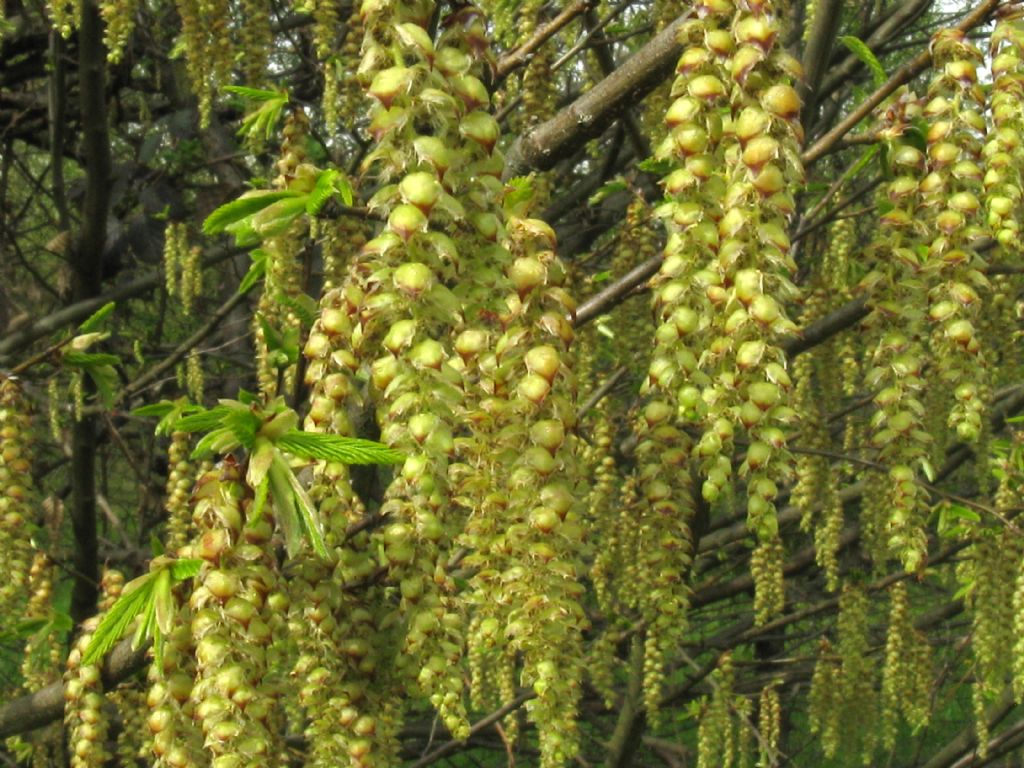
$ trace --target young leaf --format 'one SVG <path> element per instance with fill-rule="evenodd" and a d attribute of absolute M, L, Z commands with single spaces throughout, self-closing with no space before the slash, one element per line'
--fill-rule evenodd
<path fill-rule="evenodd" d="M 306 491 L 293 472 L 287 465 L 280 453 L 276 451 L 275 462 L 285 469 L 287 476 L 287 480 L 294 494 L 295 508 L 298 515 L 298 521 L 302 530 L 315 552 L 322 557 L 326 558 L 328 554 L 323 535 L 322 524 L 313 504 Z"/>
<path fill-rule="evenodd" d="M 238 443 L 247 448 L 252 448 L 261 425 L 261 419 L 248 409 L 232 408 L 222 421 L 225 428 L 231 431 Z"/>
<path fill-rule="evenodd" d="M 350 207 L 354 204 L 354 192 L 347 176 L 342 175 L 336 180 L 334 188 L 336 193 L 340 198 L 343 204 Z"/>
<path fill-rule="evenodd" d="M 203 561 L 200 559 L 188 558 L 174 559 L 169 566 L 171 576 L 175 583 L 181 582 L 198 575 L 200 571 Z"/>
<path fill-rule="evenodd" d="M 299 552 L 302 546 L 302 533 L 295 505 L 295 499 L 287 475 L 291 474 L 291 470 L 283 460 L 272 462 L 267 478 L 273 499 L 276 520 L 281 527 L 284 534 L 286 550 L 290 557 Z"/>
<path fill-rule="evenodd" d="M 245 193 L 237 199 L 221 206 L 212 212 L 203 223 L 203 232 L 208 235 L 214 235 L 224 232 L 231 225 L 253 216 L 276 202 L 299 196 L 299 193 L 289 190 L 253 190 Z"/>
<path fill-rule="evenodd" d="M 252 264 L 240 283 L 237 293 L 241 295 L 248 293 L 264 276 L 266 272 L 267 257 L 267 253 L 261 249 L 256 249 L 250 252 L 252 260 Z"/>
<path fill-rule="evenodd" d="M 860 61 L 868 67 L 872 74 L 875 87 L 881 86 L 888 80 L 888 76 L 878 59 L 868 46 L 858 38 L 854 36 L 846 35 L 838 38 Z"/>
<path fill-rule="evenodd" d="M 153 576 L 151 572 L 127 585 L 124 592 L 102 618 L 83 656 L 82 663 L 85 665 L 94 664 L 103 658 L 125 633 L 136 617 L 152 608 L 152 602 L 154 586 Z"/>
<path fill-rule="evenodd" d="M 608 197 L 627 188 L 626 183 L 620 179 L 608 182 L 598 189 L 588 200 L 588 205 L 592 206 L 596 206 Z"/>
<path fill-rule="evenodd" d="M 173 580 L 170 568 L 163 568 L 158 572 L 154 581 L 154 599 L 155 629 L 160 634 L 167 635 L 172 631 L 174 618 L 176 611 L 176 605 L 172 592 Z"/>
<path fill-rule="evenodd" d="M 253 215 L 250 220 L 252 228 L 263 238 L 273 237 L 284 233 L 299 216 L 305 214 L 308 195 L 293 193 L 291 196 L 278 200 L 263 208 Z"/>
<path fill-rule="evenodd" d="M 652 157 L 639 162 L 637 166 L 639 170 L 658 176 L 663 176 L 675 168 L 675 162 Z"/>
<path fill-rule="evenodd" d="M 299 457 L 325 460 L 348 464 L 391 464 L 403 461 L 404 455 L 380 443 L 368 440 L 321 433 L 313 433 L 296 430 L 291 430 L 276 441 L 278 448 Z"/>
<path fill-rule="evenodd" d="M 230 452 L 239 446 L 239 442 L 231 429 L 225 427 L 213 430 L 207 434 L 197 443 L 190 456 L 193 459 L 203 458 L 212 454 L 218 455 Z"/>
<path fill-rule="evenodd" d="M 96 331 L 105 319 L 112 313 L 116 306 L 116 302 L 109 302 L 94 313 L 79 326 L 79 331 L 83 334 L 90 333 Z"/>
<path fill-rule="evenodd" d="M 165 400 L 160 402 L 141 406 L 132 410 L 131 412 L 133 416 L 144 417 L 157 417 L 162 418 L 166 416 L 176 408 L 175 404 L 170 401 Z"/>
<path fill-rule="evenodd" d="M 283 100 L 287 103 L 288 97 L 287 92 L 272 90 L 259 89 L 245 86 L 228 85 L 223 87 L 223 90 L 229 93 L 240 96 L 251 101 L 264 102 L 274 100 Z"/>
<path fill-rule="evenodd" d="M 114 354 L 102 353 L 90 353 L 77 351 L 69 349 L 63 353 L 62 358 L 63 362 L 67 365 L 86 369 L 91 367 L 116 365 L 121 362 L 120 357 Z"/>
<path fill-rule="evenodd" d="M 298 318 L 304 328 L 310 328 L 313 324 L 316 318 L 318 307 L 316 300 L 306 294 L 299 294 L 295 296 L 290 296 L 280 292 L 277 297 L 277 302 L 293 312 Z"/>
<path fill-rule="evenodd" d="M 221 426 L 225 418 L 232 409 L 228 406 L 220 405 L 208 410 L 204 410 L 185 416 L 178 421 L 175 427 L 178 431 L 187 432 L 207 432 Z"/>
<path fill-rule="evenodd" d="M 113 406 L 118 382 L 118 378 L 116 370 L 110 365 L 92 365 L 85 367 L 85 372 L 93 382 L 105 407 L 109 409 Z"/>
<path fill-rule="evenodd" d="M 305 207 L 306 213 L 313 216 L 317 215 L 325 203 L 335 194 L 337 181 L 342 176 L 341 172 L 335 169 L 328 169 L 321 172 L 318 176 L 314 187 L 308 196 Z"/>

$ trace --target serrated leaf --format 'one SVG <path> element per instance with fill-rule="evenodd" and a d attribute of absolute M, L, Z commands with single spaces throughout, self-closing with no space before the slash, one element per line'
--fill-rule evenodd
<path fill-rule="evenodd" d="M 261 425 L 259 417 L 247 409 L 230 409 L 228 414 L 224 418 L 222 423 L 226 429 L 230 430 L 238 442 L 238 443 L 250 450 L 255 443 L 256 435 Z"/>
<path fill-rule="evenodd" d="M 639 170 L 646 172 L 659 177 L 665 175 L 675 168 L 675 161 L 660 159 L 652 157 L 641 161 L 637 166 Z"/>
<path fill-rule="evenodd" d="M 333 169 L 326 169 L 319 174 L 313 189 L 308 196 L 305 207 L 306 213 L 313 216 L 317 215 L 324 204 L 336 194 L 336 183 L 342 175 L 340 171 Z"/>
<path fill-rule="evenodd" d="M 198 442 L 189 457 L 195 459 L 203 458 L 211 454 L 224 454 L 238 447 L 239 443 L 232 430 L 225 428 L 214 429 L 206 435 Z"/>
<path fill-rule="evenodd" d="M 109 302 L 99 309 L 83 322 L 79 326 L 79 331 L 83 334 L 85 334 L 97 331 L 102 322 L 112 313 L 116 306 L 116 302 Z"/>
<path fill-rule="evenodd" d="M 218 405 L 211 409 L 200 411 L 183 417 L 175 424 L 177 431 L 188 432 L 206 432 L 222 426 L 224 419 L 232 409 L 228 406 Z"/>
<path fill-rule="evenodd" d="M 389 464 L 401 462 L 405 459 L 402 454 L 380 443 L 368 440 L 321 433 L 304 432 L 300 430 L 291 430 L 275 442 L 279 448 L 296 456 L 348 464 Z"/>
<path fill-rule="evenodd" d="M 316 300 L 306 294 L 300 294 L 293 296 L 281 293 L 277 297 L 278 303 L 294 312 L 303 327 L 308 329 L 313 325 L 319 308 Z"/>
<path fill-rule="evenodd" d="M 169 566 L 171 576 L 175 583 L 178 583 L 197 576 L 204 561 L 196 558 L 180 558 L 172 561 Z"/>
<path fill-rule="evenodd" d="M 532 177 L 526 176 L 512 178 L 507 182 L 503 202 L 504 209 L 510 213 L 517 215 L 523 214 L 529 208 L 535 193 Z"/>
<path fill-rule="evenodd" d="M 240 197 L 215 209 L 205 220 L 203 224 L 203 232 L 208 235 L 214 235 L 224 232 L 231 225 L 253 216 L 273 204 L 286 199 L 300 197 L 299 193 L 289 190 L 253 190 L 245 193 Z"/>
<path fill-rule="evenodd" d="M 282 100 L 287 102 L 288 98 L 287 92 L 254 88 L 245 86 L 227 85 L 222 88 L 225 92 L 240 96 L 252 101 L 263 102 L 274 100 Z"/>
<path fill-rule="evenodd" d="M 125 587 L 125 591 L 101 619 L 82 658 L 82 664 L 87 665 L 94 664 L 100 661 L 122 637 L 137 616 L 152 609 L 152 602 L 154 586 L 153 574 L 148 574 L 135 581 L 135 587 L 131 589 L 131 583 Z"/>
<path fill-rule="evenodd" d="M 888 80 L 888 76 L 885 71 L 879 60 L 867 45 L 861 40 L 855 36 L 848 35 L 837 38 L 844 45 L 864 64 L 868 67 L 872 74 L 873 80 L 875 87 L 881 86 Z"/>

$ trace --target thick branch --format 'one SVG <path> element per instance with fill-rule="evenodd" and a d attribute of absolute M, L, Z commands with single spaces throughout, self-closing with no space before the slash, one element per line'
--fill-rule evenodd
<path fill-rule="evenodd" d="M 79 62 L 80 108 L 83 130 L 83 153 L 85 158 L 86 186 L 82 209 L 82 229 L 74 261 L 73 299 L 78 302 L 96 297 L 101 291 L 102 263 L 107 234 L 106 225 L 110 201 L 110 176 L 111 162 L 107 118 L 105 84 L 106 51 L 103 42 L 103 26 L 98 5 L 94 0 L 88 0 L 83 4 L 79 31 Z M 70 614 L 76 624 L 94 613 L 99 587 L 99 573 L 96 502 L 96 425 L 94 416 L 84 416 L 72 426 L 71 491 L 70 515 L 74 536 L 74 578 Z"/>
<path fill-rule="evenodd" d="M 40 690 L 13 700 L 0 709 L 0 740 L 37 729 L 63 717 L 65 703 L 64 698 L 64 686 L 62 682 L 56 682 Z M 132 650 L 130 637 L 118 643 L 108 655 L 103 666 L 104 687 L 111 688 L 142 669 L 146 663 L 146 649 Z"/>
<path fill-rule="evenodd" d="M 977 743 L 974 722 L 966 726 L 933 757 L 923 764 L 922 768 L 948 768 L 960 757 L 974 748 Z M 999 700 L 989 707 L 986 714 L 989 727 L 993 728 L 1012 711 L 1016 705 L 1011 688 L 1007 687 L 1003 692 Z"/>
<path fill-rule="evenodd" d="M 805 125 L 810 124 L 810 117 L 815 113 L 818 96 L 818 89 L 831 54 L 842 13 L 842 0 L 821 0 L 813 5 L 814 13 L 809 39 L 805 48 L 802 62 L 805 75 L 803 87 L 805 102 L 802 119 Z"/>
<path fill-rule="evenodd" d="M 812 163 L 824 155 L 841 139 L 890 95 L 902 85 L 906 83 L 929 67 L 932 59 L 930 50 L 926 49 L 902 67 L 835 126 L 803 153 L 802 158 L 805 164 Z M 1000 4 L 1000 0 L 985 0 L 965 16 L 956 28 L 965 31 L 985 22 Z"/>
<path fill-rule="evenodd" d="M 506 155 L 505 178 L 523 175 L 532 170 L 546 170 L 581 147 L 587 140 L 600 134 L 611 122 L 644 97 L 671 72 L 682 49 L 676 39 L 677 31 L 691 14 L 687 13 L 678 18 L 608 76 L 552 118 L 518 139 Z"/>

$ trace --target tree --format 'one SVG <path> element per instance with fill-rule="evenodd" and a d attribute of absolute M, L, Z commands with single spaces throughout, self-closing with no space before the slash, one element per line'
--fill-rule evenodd
<path fill-rule="evenodd" d="M 498 3 L 485 7 L 428 0 L 305 3 L 60 1 L 45 6 L 9 2 L 2 25 L 0 84 L 0 296 L 0 556 L 9 576 L 0 590 L 0 727 L 6 764 L 98 766 L 768 765 L 982 766 L 1024 745 L 1024 548 L 1018 521 L 1024 489 L 1021 218 L 1024 163 L 1024 16 L 1017 4 L 987 0 L 954 8 L 924 0 L 867 4 L 738 2 Z"/>

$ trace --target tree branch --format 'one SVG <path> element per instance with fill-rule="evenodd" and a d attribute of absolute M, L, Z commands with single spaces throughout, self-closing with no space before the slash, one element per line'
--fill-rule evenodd
<path fill-rule="evenodd" d="M 926 49 L 913 59 L 903 66 L 836 125 L 803 153 L 802 158 L 805 165 L 809 165 L 826 154 L 841 139 L 890 95 L 930 66 L 932 59 L 930 50 Z M 985 22 L 1000 4 L 1000 0 L 985 0 L 968 13 L 956 28 L 965 31 Z"/>
<path fill-rule="evenodd" d="M 110 201 L 111 155 L 106 106 L 106 51 L 103 41 L 103 24 L 97 0 L 84 0 L 79 28 L 79 89 L 86 177 L 86 187 L 82 208 L 81 234 L 73 263 L 73 299 L 78 302 L 96 297 L 101 291 L 103 258 L 107 235 L 106 225 Z M 96 420 L 94 416 L 85 415 L 72 425 L 71 488 L 70 516 L 73 530 L 74 550 L 73 554 L 74 574 L 70 613 L 76 624 L 93 614 L 99 592 L 99 572 L 96 501 Z"/>
<path fill-rule="evenodd" d="M 582 146 L 589 139 L 598 135 L 616 118 L 648 93 L 671 72 L 682 48 L 676 40 L 676 34 L 691 12 L 687 12 L 678 18 L 609 75 L 552 118 L 519 138 L 506 155 L 505 179 L 523 175 L 532 170 L 547 170 Z"/>
<path fill-rule="evenodd" d="M 63 682 L 58 681 L 44 688 L 11 701 L 0 709 L 0 740 L 37 729 L 63 717 L 65 704 Z M 146 648 L 132 650 L 132 638 L 126 638 L 118 643 L 105 659 L 103 666 L 103 681 L 105 688 L 111 688 L 146 667 Z"/>

